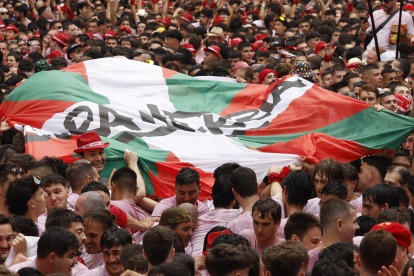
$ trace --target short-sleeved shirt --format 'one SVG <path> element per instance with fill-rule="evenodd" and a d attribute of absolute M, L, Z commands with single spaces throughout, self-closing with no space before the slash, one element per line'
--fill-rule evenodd
<path fill-rule="evenodd" d="M 41 238 L 37 237 L 29 236 L 25 236 L 26 241 L 27 245 L 27 257 L 36 257 L 37 255 L 37 248 L 38 240 Z M 9 267 L 12 262 L 17 255 L 13 247 L 11 247 L 11 249 L 7 258 L 5 262 L 5 266 L 8 267 Z"/>
<path fill-rule="evenodd" d="M 307 204 L 303 209 L 303 213 L 304 212 L 314 215 L 318 215 L 320 212 L 320 199 L 317 197 L 310 199 Z"/>
<path fill-rule="evenodd" d="M 244 230 L 248 229 L 252 230 L 253 228 L 253 221 L 252 217 L 251 212 L 247 212 L 247 213 L 242 214 L 230 222 L 227 227 L 235 234 L 239 234 Z"/>
<path fill-rule="evenodd" d="M 159 202 L 155 207 L 153 211 L 152 216 L 155 217 L 161 216 L 162 212 L 166 209 L 171 207 L 175 207 L 180 205 L 177 201 L 175 196 L 173 196 L 173 197 L 165 199 Z M 198 200 L 197 199 L 198 210 L 199 216 L 201 216 L 209 212 L 209 208 L 202 202 Z"/>
<path fill-rule="evenodd" d="M 213 211 L 198 218 L 198 224 L 196 229 L 191 240 L 193 251 L 193 256 L 202 256 L 203 247 L 206 234 L 214 227 L 219 226 L 227 227 L 229 223 L 236 218 L 241 214 L 241 210 L 233 209 L 218 209 L 220 210 Z"/>
<path fill-rule="evenodd" d="M 83 253 L 81 256 L 81 257 L 84 261 L 87 268 L 91 270 L 100 266 L 105 263 L 104 262 L 103 257 L 103 253 L 92 254 L 88 254 L 85 249 Z"/>
<path fill-rule="evenodd" d="M 239 234 L 249 240 L 251 248 L 255 250 L 259 253 L 260 257 L 262 256 L 262 251 L 267 247 L 263 247 L 258 244 L 254 230 L 253 230 L 247 229 L 249 230 L 244 230 Z M 285 241 L 285 239 L 281 238 L 277 238 L 273 243 L 273 244 L 269 246 L 275 246 Z"/>

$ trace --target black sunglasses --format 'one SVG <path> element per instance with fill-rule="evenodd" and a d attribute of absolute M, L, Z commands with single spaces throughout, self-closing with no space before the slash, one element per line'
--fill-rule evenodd
<path fill-rule="evenodd" d="M 17 168 L 15 167 L 3 173 L 0 177 L 1 178 L 5 176 L 9 173 L 13 173 L 16 176 L 21 175 L 22 177 L 25 173 L 25 171 L 21 168 Z"/>
<path fill-rule="evenodd" d="M 6 15 L 8 13 L 6 12 L 2 12 L 1 15 Z"/>

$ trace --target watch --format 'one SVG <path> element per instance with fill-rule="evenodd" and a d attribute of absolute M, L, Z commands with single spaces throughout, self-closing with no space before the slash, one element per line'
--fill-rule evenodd
<path fill-rule="evenodd" d="M 402 34 L 401 37 L 406 37 L 407 33 L 406 31 L 403 36 Z"/>

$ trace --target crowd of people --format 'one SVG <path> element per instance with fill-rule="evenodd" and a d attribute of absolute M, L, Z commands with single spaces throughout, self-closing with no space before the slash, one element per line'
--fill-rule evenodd
<path fill-rule="evenodd" d="M 252 169 L 241 166 L 234 160 L 215 169 L 211 198 L 201 200 L 200 172 L 188 167 L 181 168 L 175 179 L 175 195 L 170 198 L 159 198 L 147 193 L 144 179 L 138 166 L 139 155 L 128 149 L 123 153 L 127 167 L 115 169 L 108 179 L 100 175 L 106 167 L 105 149 L 109 144 L 102 141 L 96 132 L 87 132 L 77 137 L 77 148 L 72 149 L 79 159 L 70 165 L 55 157 L 35 158 L 26 152 L 23 134 L 12 128 L 4 117 L 1 121 L 0 173 L 0 275 L 30 275 L 189 276 L 200 275 L 223 276 L 330 276 L 413 275 L 414 257 L 414 196 L 413 159 L 414 131 L 396 151 L 387 151 L 345 163 L 336 162 L 335 155 L 316 164 L 303 161 L 301 165 L 271 166 L 266 177 L 260 180 Z M 286 76 L 295 75 L 318 86 L 371 105 L 377 110 L 413 117 L 414 61 L 414 4 L 390 0 L 372 1 L 373 15 L 369 14 L 368 1 L 344 0 L 218 0 L 200 1 L 85 0 L 81 1 L 57 0 L 0 1 L 0 100 L 6 98 L 21 82 L 42 71 L 59 70 L 89 60 L 108 57 L 129 59 L 172 70 L 197 78 L 206 77 L 218 81 L 271 85 Z M 399 26 L 399 7 L 403 10 Z M 375 21 L 376 39 L 372 34 Z"/>

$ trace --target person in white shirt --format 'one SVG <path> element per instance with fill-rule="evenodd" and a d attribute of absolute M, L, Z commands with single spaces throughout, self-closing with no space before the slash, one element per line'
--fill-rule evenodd
<path fill-rule="evenodd" d="M 72 269 L 78 262 L 76 257 L 80 244 L 78 239 L 75 234 L 61 227 L 53 227 L 45 232 L 39 240 L 37 252 L 37 256 L 30 257 L 27 261 L 9 267 L 9 271 L 16 272 L 25 267 L 29 267 L 37 270 L 44 275 L 48 275 L 56 273 L 61 273 L 68 276 L 72 276 Z"/>
<path fill-rule="evenodd" d="M 102 248 L 103 252 L 104 264 L 90 271 L 90 275 L 115 276 L 119 276 L 125 271 L 121 262 L 121 252 L 123 248 L 132 243 L 132 238 L 128 231 L 121 228 L 115 227 L 109 229 L 105 231 L 100 240 L 100 244 Z"/>

